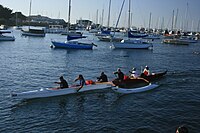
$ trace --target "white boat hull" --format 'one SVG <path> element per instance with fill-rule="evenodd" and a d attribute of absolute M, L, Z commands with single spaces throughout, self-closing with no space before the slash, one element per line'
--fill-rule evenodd
<path fill-rule="evenodd" d="M 0 36 L 0 41 L 15 41 L 15 37 L 11 36 Z"/>
<path fill-rule="evenodd" d="M 37 90 L 30 91 L 18 93 L 11 93 L 11 96 L 16 98 L 27 99 L 40 98 L 51 97 L 65 95 L 78 93 L 77 92 L 77 87 L 72 87 L 70 88 L 60 89 L 56 89 L 48 88 Z M 78 91 L 79 94 L 79 92 L 83 92 L 97 90 L 102 90 L 111 88 L 111 85 L 107 84 L 97 84 L 93 85 L 86 85 L 81 89 Z"/>
<path fill-rule="evenodd" d="M 148 91 L 153 89 L 159 86 L 155 84 L 151 84 L 151 82 L 149 85 L 141 87 L 135 88 L 126 88 L 112 87 L 112 91 L 113 90 L 116 92 L 126 94 L 132 93 L 136 93 Z"/>

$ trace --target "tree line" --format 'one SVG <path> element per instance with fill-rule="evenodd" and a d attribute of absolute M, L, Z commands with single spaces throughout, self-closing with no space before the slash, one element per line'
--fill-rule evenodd
<path fill-rule="evenodd" d="M 19 25 L 22 21 L 27 19 L 27 17 L 20 12 L 11 13 L 14 12 L 10 9 L 6 7 L 3 7 L 1 4 L 0 7 L 0 25 L 4 25 L 11 26 L 16 25 L 17 21 Z"/>

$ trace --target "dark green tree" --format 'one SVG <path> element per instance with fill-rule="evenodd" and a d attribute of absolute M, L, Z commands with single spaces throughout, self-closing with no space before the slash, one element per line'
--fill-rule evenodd
<path fill-rule="evenodd" d="M 8 8 L 4 7 L 1 5 L 0 6 L 0 18 L 3 18 L 7 20 L 10 18 L 11 18 L 11 16 L 12 10 Z"/>
<path fill-rule="evenodd" d="M 9 20 L 11 17 L 12 10 L 8 8 L 4 7 L 1 5 L 0 6 L 0 24 L 1 24 L 5 25 L 9 23 Z"/>

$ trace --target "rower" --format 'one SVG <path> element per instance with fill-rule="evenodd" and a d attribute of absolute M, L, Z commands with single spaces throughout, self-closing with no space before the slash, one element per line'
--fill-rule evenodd
<path fill-rule="evenodd" d="M 59 80 L 60 78 L 60 82 L 55 82 L 53 83 L 60 84 L 60 87 L 57 87 L 57 89 L 61 89 L 68 88 L 68 84 L 66 80 L 65 80 L 63 76 L 60 76 Z"/>
<path fill-rule="evenodd" d="M 116 72 L 113 72 L 113 73 L 118 75 L 118 79 L 117 77 L 116 80 L 120 81 L 120 82 L 124 80 L 124 74 L 119 67 Z"/>
<path fill-rule="evenodd" d="M 143 73 L 145 76 L 149 76 L 150 74 L 149 67 L 147 66 L 146 65 L 144 71 L 143 69 Z"/>
<path fill-rule="evenodd" d="M 136 72 L 136 68 L 133 67 L 132 71 L 128 71 L 131 73 L 131 78 L 137 78 L 139 76 L 137 70 Z"/>
<path fill-rule="evenodd" d="M 108 80 L 107 75 L 103 72 L 102 72 L 100 77 L 97 77 L 98 81 L 101 82 L 108 82 Z"/>
<path fill-rule="evenodd" d="M 79 80 L 80 82 L 78 90 L 77 88 L 77 93 L 85 84 L 85 80 L 83 76 L 83 75 L 80 74 L 74 81 L 75 81 L 75 82 Z"/>

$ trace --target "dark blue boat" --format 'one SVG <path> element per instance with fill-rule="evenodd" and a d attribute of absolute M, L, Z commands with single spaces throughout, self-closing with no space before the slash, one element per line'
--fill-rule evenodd
<path fill-rule="evenodd" d="M 67 38 L 67 40 L 72 40 L 77 39 L 86 38 L 88 36 L 84 36 L 80 35 L 82 36 L 78 35 L 68 35 Z"/>
<path fill-rule="evenodd" d="M 64 42 L 52 41 L 54 47 L 57 48 L 72 49 L 92 49 L 94 45 L 95 46 L 97 46 L 93 43 L 84 43 L 76 41 L 66 41 Z"/>

